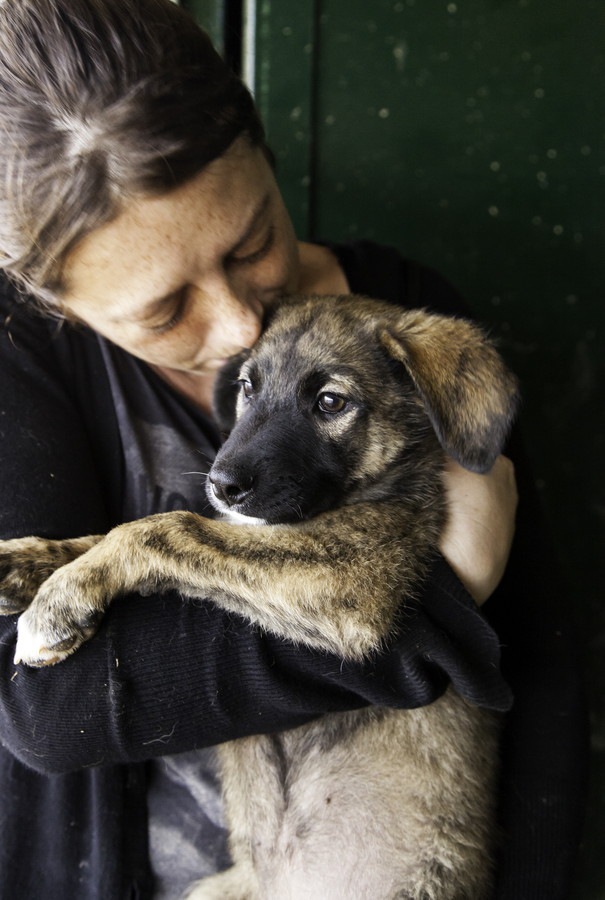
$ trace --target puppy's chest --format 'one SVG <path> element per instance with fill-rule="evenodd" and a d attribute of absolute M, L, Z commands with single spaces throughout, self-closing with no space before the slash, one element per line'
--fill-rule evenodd
<path fill-rule="evenodd" d="M 402 721 L 400 712 L 373 708 L 329 715 L 305 726 L 283 733 L 240 740 L 221 748 L 223 772 L 231 809 L 238 806 L 238 796 L 253 797 L 249 811 L 253 832 L 266 851 L 276 852 L 307 844 L 324 832 L 329 835 L 335 824 L 347 821 L 347 811 L 358 809 L 364 793 L 391 792 L 406 740 L 398 724 Z"/>
<path fill-rule="evenodd" d="M 279 780 L 285 802 L 291 801 L 297 785 L 302 784 L 306 792 L 309 784 L 321 793 L 322 776 L 329 778 L 332 785 L 344 761 L 350 761 L 351 755 L 369 752 L 374 744 L 379 741 L 383 724 L 394 715 L 393 711 L 373 708 L 328 715 L 305 726 L 285 732 L 260 738 L 265 742 L 265 752 L 270 766 Z"/>

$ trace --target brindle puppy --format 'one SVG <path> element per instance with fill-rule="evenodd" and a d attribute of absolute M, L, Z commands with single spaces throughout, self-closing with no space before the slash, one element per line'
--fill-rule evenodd
<path fill-rule="evenodd" d="M 188 512 L 165 513 L 120 526 L 105 536 L 56 543 L 34 538 L 4 542 L 0 558 L 4 612 L 20 611 L 17 657 L 33 666 L 58 662 L 88 638 L 109 603 L 119 594 L 175 588 L 185 596 L 207 598 L 281 636 L 355 660 L 369 655 L 393 633 L 398 610 L 419 587 L 436 548 L 445 517 L 441 473 L 446 452 L 472 471 L 488 471 L 502 447 L 516 404 L 516 383 L 485 336 L 468 322 L 399 309 L 358 297 L 296 298 L 280 305 L 262 339 L 217 390 L 218 416 L 231 435 L 216 458 L 207 483 L 208 496 L 225 519 L 213 521 Z M 450 689 L 435 704 L 414 711 L 366 710 L 329 716 L 284 734 L 243 739 L 221 747 L 224 789 L 230 825 L 233 868 L 193 886 L 189 897 L 245 900 L 392 898 L 479 900 L 489 894 L 497 726 L 493 716 L 469 705 Z"/>

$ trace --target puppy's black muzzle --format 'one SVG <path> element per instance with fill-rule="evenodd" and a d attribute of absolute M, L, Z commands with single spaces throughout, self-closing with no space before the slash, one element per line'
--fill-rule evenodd
<path fill-rule="evenodd" d="M 248 412 L 239 420 L 218 454 L 207 479 L 206 491 L 210 501 L 219 512 L 237 514 L 274 524 L 297 521 L 311 517 L 333 505 L 340 495 L 343 487 L 342 461 L 335 447 L 321 438 L 311 421 L 294 407 L 279 410 L 255 409 Z"/>

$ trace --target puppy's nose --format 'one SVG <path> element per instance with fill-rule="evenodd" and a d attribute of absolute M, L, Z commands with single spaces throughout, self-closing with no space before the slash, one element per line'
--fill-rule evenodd
<path fill-rule="evenodd" d="M 228 506 L 233 506 L 242 503 L 251 492 L 253 484 L 253 479 L 252 475 L 236 475 L 232 472 L 224 472 L 219 469 L 211 472 L 209 476 L 209 482 L 216 497 Z"/>

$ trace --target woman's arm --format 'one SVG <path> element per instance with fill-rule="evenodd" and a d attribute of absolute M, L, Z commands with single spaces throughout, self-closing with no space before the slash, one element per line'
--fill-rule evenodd
<path fill-rule="evenodd" d="M 0 727 L 3 743 L 24 763 L 45 772 L 65 772 L 86 766 L 139 760 L 201 747 L 254 733 L 267 733 L 300 725 L 326 712 L 358 708 L 368 704 L 405 708 L 426 704 L 440 696 L 450 680 L 473 702 L 499 710 L 510 706 L 510 696 L 498 673 L 499 647 L 495 635 L 465 597 L 465 592 L 443 561 L 437 560 L 432 571 L 427 603 L 410 603 L 405 612 L 404 627 L 391 648 L 365 664 L 347 663 L 328 653 L 314 652 L 260 632 L 240 618 L 218 610 L 210 602 L 194 603 L 169 593 L 159 597 L 130 597 L 113 605 L 97 635 L 63 663 L 42 670 L 13 665 L 14 625 L 1 620 Z"/>

